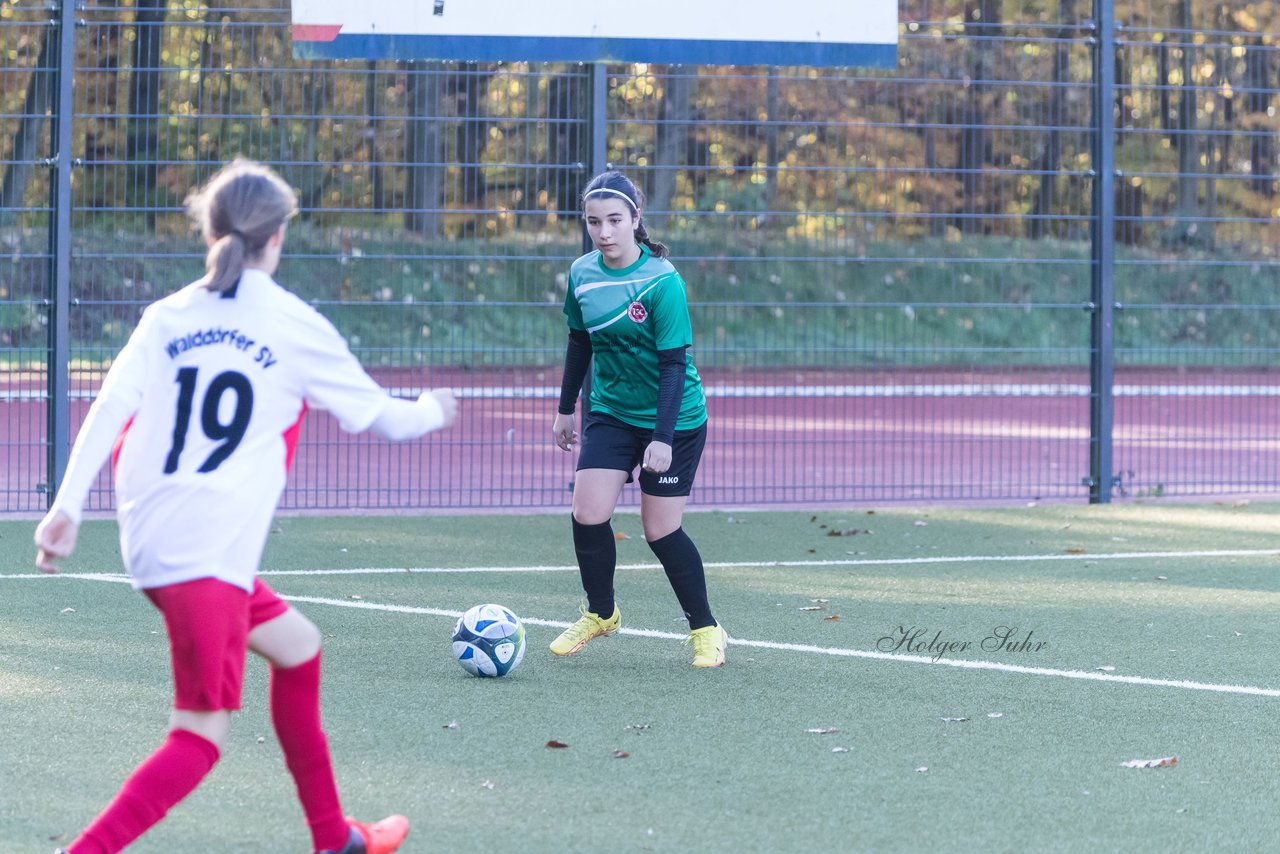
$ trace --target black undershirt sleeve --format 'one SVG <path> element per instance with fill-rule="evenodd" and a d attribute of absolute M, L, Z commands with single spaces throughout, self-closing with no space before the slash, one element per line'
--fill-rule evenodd
<path fill-rule="evenodd" d="M 575 412 L 577 399 L 585 380 L 593 352 L 589 334 L 582 330 L 570 329 L 569 332 L 558 412 L 565 415 L 571 415 Z"/>
<path fill-rule="evenodd" d="M 687 362 L 686 347 L 659 350 L 659 372 L 656 421 L 652 439 L 669 445 L 673 443 L 675 425 L 679 414 L 686 378 Z"/>

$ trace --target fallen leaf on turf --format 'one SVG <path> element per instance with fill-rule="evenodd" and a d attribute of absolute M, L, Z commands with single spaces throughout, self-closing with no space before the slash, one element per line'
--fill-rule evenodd
<path fill-rule="evenodd" d="M 495 788 L 495 784 L 490 780 L 486 780 L 480 784 L 482 788 L 492 790 Z"/>
<path fill-rule="evenodd" d="M 614 532 L 614 539 L 619 541 L 626 540 L 630 539 L 630 536 L 624 532 L 620 531 Z"/>
<path fill-rule="evenodd" d="M 944 722 L 964 722 L 970 719 L 967 717 L 949 717 L 945 716 L 940 719 Z"/>
<path fill-rule="evenodd" d="M 545 746 L 548 748 L 557 749 L 562 749 L 570 747 L 568 744 L 553 739 L 548 741 Z"/>
<path fill-rule="evenodd" d="M 611 757 L 615 759 L 624 759 L 630 757 L 630 753 L 624 750 L 617 749 L 611 752 Z"/>
<path fill-rule="evenodd" d="M 443 725 L 443 729 L 455 730 L 460 729 L 460 725 L 457 720 L 453 720 L 448 723 Z"/>
<path fill-rule="evenodd" d="M 821 727 L 819 728 L 810 728 L 805 730 L 806 733 L 813 734 L 821 734 L 819 735 L 833 734 L 840 731 L 834 727 Z"/>
<path fill-rule="evenodd" d="M 832 614 L 827 616 L 823 617 L 823 620 L 828 621 L 840 621 L 840 614 Z"/>
<path fill-rule="evenodd" d="M 1072 547 L 1064 550 L 1064 553 L 1069 554 L 1087 554 L 1087 549 L 1079 547 Z"/>
<path fill-rule="evenodd" d="M 1134 768 L 1150 768 L 1171 767 L 1176 765 L 1177 761 L 1176 757 L 1172 756 L 1146 760 L 1136 759 L 1121 763 L 1121 767 Z"/>
<path fill-rule="evenodd" d="M 836 746 L 838 747 L 833 747 L 831 752 L 836 753 L 849 753 L 849 748 L 842 746 Z"/>

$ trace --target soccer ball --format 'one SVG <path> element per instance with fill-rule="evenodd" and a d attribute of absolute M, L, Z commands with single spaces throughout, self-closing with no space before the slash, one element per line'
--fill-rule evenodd
<path fill-rule="evenodd" d="M 501 677 L 512 671 L 521 663 L 525 650 L 525 631 L 518 617 L 507 608 L 494 604 L 482 604 L 470 608 L 458 620 L 452 636 L 452 650 L 457 661 L 467 672 L 480 677 Z"/>

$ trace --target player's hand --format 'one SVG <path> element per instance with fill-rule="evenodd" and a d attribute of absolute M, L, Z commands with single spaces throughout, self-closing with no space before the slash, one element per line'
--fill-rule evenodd
<path fill-rule="evenodd" d="M 653 441 L 646 447 L 642 465 L 644 470 L 659 474 L 664 473 L 669 469 L 672 458 L 672 445 L 658 441 Z"/>
<path fill-rule="evenodd" d="M 578 437 L 575 427 L 575 416 L 557 413 L 553 422 L 553 434 L 556 445 L 563 450 L 570 451 L 576 442 Z"/>
<path fill-rule="evenodd" d="M 434 397 L 441 407 L 443 414 L 443 421 L 442 428 L 448 427 L 452 425 L 456 417 L 458 409 L 458 404 L 452 390 L 448 388 L 440 388 L 429 391 L 429 394 Z"/>
<path fill-rule="evenodd" d="M 36 565 L 43 573 L 55 573 L 59 571 L 56 561 L 70 555 L 75 549 L 79 525 L 62 511 L 50 511 L 38 525 L 35 532 L 34 539 L 37 548 Z"/>

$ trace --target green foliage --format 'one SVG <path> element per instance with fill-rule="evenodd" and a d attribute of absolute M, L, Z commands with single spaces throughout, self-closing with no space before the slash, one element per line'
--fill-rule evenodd
<path fill-rule="evenodd" d="M 1090 5 L 1078 0 L 1030 0 L 1020 3 L 904 0 L 897 70 L 612 66 L 607 69 L 608 159 L 636 176 L 659 205 L 651 213 L 689 280 L 704 364 L 963 364 L 981 358 L 1009 364 L 1082 364 L 1088 352 L 1088 233 L 1092 202 Z M 551 63 L 308 63 L 291 58 L 287 3 L 229 0 L 216 5 L 169 1 L 155 67 L 138 65 L 146 5 L 90 4 L 75 39 L 73 224 L 76 234 L 74 335 L 86 358 L 100 358 L 122 342 L 140 306 L 200 272 L 182 201 L 220 163 L 239 154 L 272 162 L 298 190 L 303 209 L 284 277 L 326 311 L 375 364 L 546 364 L 558 359 L 563 273 L 578 247 L 575 194 L 587 175 L 589 85 L 583 67 Z M 1272 221 L 1279 215 L 1274 70 L 1280 3 L 1216 4 L 1130 0 L 1115 7 L 1125 31 L 1117 52 L 1117 206 L 1122 265 L 1117 274 L 1117 342 L 1130 361 L 1267 361 L 1276 346 Z M 50 169 L 26 172 L 5 233 L 14 262 L 0 271 L 0 345 L 34 348 L 42 344 Z M 0 155 L 16 157 L 26 97 L 51 80 L 32 69 L 51 31 L 39 8 L 1 0 Z M 137 115 L 128 98 L 145 83 L 159 91 L 155 115 Z M 48 157 L 46 126 L 36 155 Z"/>
<path fill-rule="evenodd" d="M 832 368 L 884 365 L 1082 366 L 1088 362 L 1090 280 L 1085 246 L 1048 240 L 989 238 L 919 240 L 908 243 L 867 240 L 851 245 L 808 241 L 761 230 L 734 241 L 732 255 L 723 236 L 693 228 L 664 235 L 689 288 L 700 365 L 715 366 L 803 365 Z M 563 305 L 568 264 L 581 248 L 570 235 L 555 243 L 513 236 L 505 240 L 427 241 L 370 229 L 315 229 L 302 224 L 292 229 L 279 279 L 333 320 L 365 362 L 375 365 L 555 365 L 563 355 Z M 1273 306 L 1280 270 L 1197 249 L 1175 257 L 1136 251 L 1123 252 L 1117 274 L 1116 346 L 1125 364 L 1269 365 L 1280 348 L 1280 311 Z M 190 234 L 161 239 L 80 231 L 73 266 L 73 332 L 77 353 L 87 361 L 102 361 L 122 345 L 143 306 L 203 274 L 203 258 Z M 35 348 L 43 343 L 42 279 L 29 261 L 13 303 L 0 306 L 0 336 L 11 345 Z"/>

